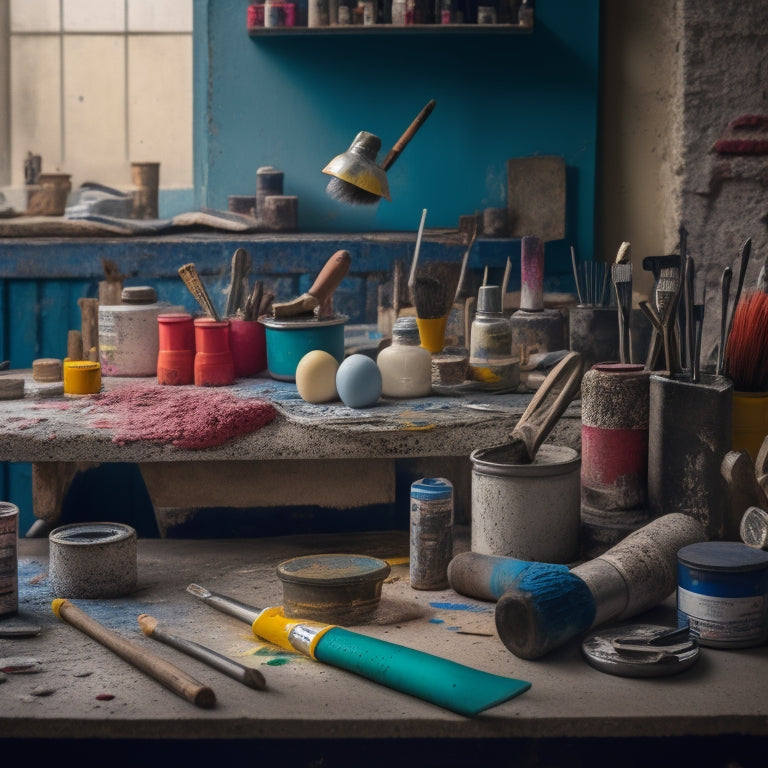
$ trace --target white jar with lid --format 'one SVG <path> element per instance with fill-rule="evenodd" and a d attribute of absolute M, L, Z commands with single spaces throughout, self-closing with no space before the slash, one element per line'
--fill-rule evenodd
<path fill-rule="evenodd" d="M 386 397 L 406 398 L 427 396 L 432 392 L 431 353 L 426 348 L 421 346 L 418 326 L 415 317 L 405 316 L 397 319 L 393 326 L 391 344 L 380 351 L 377 357 L 377 363 L 382 376 L 382 395 Z"/>
<path fill-rule="evenodd" d="M 147 377 L 156 375 L 159 345 L 158 316 L 162 313 L 171 311 L 168 302 L 158 302 L 156 290 L 149 286 L 132 286 L 123 288 L 120 305 L 100 305 L 98 312 L 99 340 L 99 359 L 103 376 Z"/>

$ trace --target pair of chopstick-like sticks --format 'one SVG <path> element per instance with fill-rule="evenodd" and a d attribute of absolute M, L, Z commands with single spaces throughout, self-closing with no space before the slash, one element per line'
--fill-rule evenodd
<path fill-rule="evenodd" d="M 202 708 L 213 708 L 217 699 L 213 690 L 171 663 L 110 630 L 66 599 L 54 599 L 51 610 L 61 619 L 88 635 L 119 656 L 157 681 L 176 694 Z M 241 664 L 199 644 L 180 638 L 157 629 L 157 620 L 143 613 L 139 618 L 139 623 L 144 633 L 201 661 L 250 687 L 262 690 L 267 686 L 260 671 Z"/>

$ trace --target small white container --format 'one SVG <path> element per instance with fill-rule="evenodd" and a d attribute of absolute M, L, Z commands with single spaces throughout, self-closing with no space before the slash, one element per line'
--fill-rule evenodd
<path fill-rule="evenodd" d="M 428 396 L 432 390 L 432 357 L 430 351 L 420 345 L 420 337 L 416 318 L 408 316 L 396 319 L 392 329 L 392 343 L 378 353 L 376 361 L 382 376 L 382 396 L 401 398 Z"/>
<path fill-rule="evenodd" d="M 100 305 L 98 312 L 99 338 L 99 359 L 103 376 L 147 377 L 156 376 L 159 346 L 158 315 L 174 311 L 167 302 L 158 302 L 155 290 L 147 285 L 123 288 L 121 305 Z"/>

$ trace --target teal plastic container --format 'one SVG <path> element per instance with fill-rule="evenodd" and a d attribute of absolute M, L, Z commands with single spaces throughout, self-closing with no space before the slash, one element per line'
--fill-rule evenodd
<path fill-rule="evenodd" d="M 267 362 L 267 368 L 271 377 L 279 380 L 294 381 L 298 363 L 304 355 L 313 350 L 322 350 L 328 352 L 340 363 L 344 360 L 345 345 L 344 328 L 350 317 L 344 315 L 337 315 L 332 318 L 320 320 L 313 317 L 287 318 L 275 319 L 268 316 L 258 319 L 265 327 Z"/>

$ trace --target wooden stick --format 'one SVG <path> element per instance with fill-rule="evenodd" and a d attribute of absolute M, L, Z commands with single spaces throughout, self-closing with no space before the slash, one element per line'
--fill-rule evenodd
<path fill-rule="evenodd" d="M 178 695 L 203 708 L 212 708 L 215 704 L 215 694 L 211 688 L 202 684 L 172 664 L 157 656 L 108 629 L 66 599 L 56 598 L 52 604 L 52 610 L 60 618 L 88 635 Z"/>

